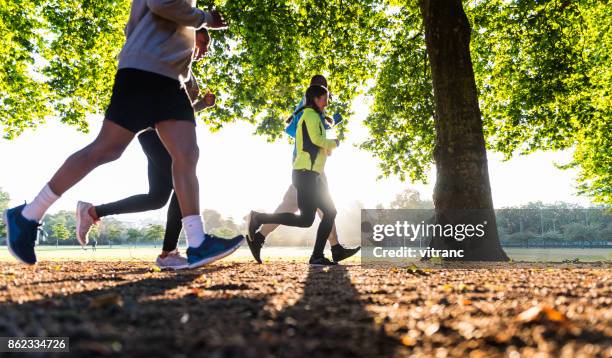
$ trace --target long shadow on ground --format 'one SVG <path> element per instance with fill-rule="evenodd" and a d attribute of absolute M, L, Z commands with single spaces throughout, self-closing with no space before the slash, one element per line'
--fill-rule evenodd
<path fill-rule="evenodd" d="M 302 264 L 287 264 L 288 271 L 294 269 L 299 274 L 287 280 L 294 281 L 297 301 L 277 309 L 271 303 L 272 299 L 282 298 L 285 292 L 274 291 L 275 282 L 265 277 L 267 271 L 258 271 L 257 266 L 245 264 L 233 264 L 186 272 L 155 273 L 160 277 L 133 279 L 108 287 L 69 294 L 63 294 L 59 286 L 69 284 L 69 280 L 58 274 L 56 284 L 53 279 L 31 280 L 35 283 L 47 283 L 51 288 L 44 299 L 32 300 L 24 303 L 0 302 L 0 336 L 69 336 L 72 356 L 116 355 L 138 357 L 210 356 L 221 357 L 255 357 L 280 356 L 287 357 L 320 356 L 387 356 L 402 352 L 399 342 L 377 329 L 373 319 L 366 310 L 358 292 L 351 282 L 347 268 L 340 266 L 327 269 L 309 268 L 301 295 L 298 276 L 304 268 Z M 98 283 L 92 275 L 82 275 L 72 274 L 74 286 L 82 279 Z M 135 268 L 134 272 L 143 272 L 142 268 Z"/>

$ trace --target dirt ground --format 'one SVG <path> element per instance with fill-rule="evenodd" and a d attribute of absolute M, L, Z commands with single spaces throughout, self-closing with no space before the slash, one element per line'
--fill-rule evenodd
<path fill-rule="evenodd" d="M 198 270 L 174 272 L 161 271 L 144 262 L 41 262 L 33 268 L 0 261 L 0 336 L 70 336 L 70 354 L 77 356 L 115 355 L 138 357 L 176 357 L 199 356 L 228 357 L 319 357 L 444 356 L 465 357 L 571 357 L 612 356 L 612 268 L 609 264 L 569 265 L 564 267 L 468 268 L 369 268 L 354 264 L 325 268 L 310 268 L 302 262 L 274 262 L 261 265 L 227 260 Z"/>

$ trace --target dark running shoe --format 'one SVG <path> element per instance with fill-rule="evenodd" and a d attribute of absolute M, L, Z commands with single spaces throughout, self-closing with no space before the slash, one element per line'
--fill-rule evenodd
<path fill-rule="evenodd" d="M 346 248 L 339 244 L 338 245 L 334 245 L 331 249 L 332 253 L 332 257 L 333 261 L 338 262 L 339 262 L 350 257 L 354 255 L 360 251 L 360 246 L 353 248 Z"/>
<path fill-rule="evenodd" d="M 256 233 L 260 226 L 261 226 L 258 221 L 257 219 L 257 215 L 258 213 L 254 211 L 251 211 L 248 217 L 247 224 L 248 236 L 252 238 L 256 238 Z"/>
<path fill-rule="evenodd" d="M 265 241 L 265 237 L 259 232 L 255 233 L 254 238 L 247 234 L 247 243 L 254 258 L 259 264 L 263 264 L 260 256 L 262 247 Z"/>
<path fill-rule="evenodd" d="M 330 261 L 330 260 L 323 256 L 324 257 L 315 257 L 311 256 L 309 263 L 312 266 L 330 266 L 337 265 L 337 262 Z"/>
<path fill-rule="evenodd" d="M 35 264 L 37 261 L 34 248 L 38 230 L 39 222 L 29 220 L 23 217 L 22 211 L 26 204 L 22 205 L 11 209 L 6 210 L 4 214 L 4 218 L 7 231 L 7 246 L 10 253 L 18 260 L 23 263 L 31 265 Z"/>
<path fill-rule="evenodd" d="M 221 259 L 236 251 L 244 241 L 244 236 L 240 235 L 230 239 L 225 239 L 217 237 L 213 235 L 205 234 L 205 240 L 198 248 L 189 247 L 187 250 L 187 257 L 189 268 L 196 268 L 213 262 Z"/>

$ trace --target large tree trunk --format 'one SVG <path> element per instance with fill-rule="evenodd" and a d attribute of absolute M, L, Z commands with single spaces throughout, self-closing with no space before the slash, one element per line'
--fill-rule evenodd
<path fill-rule="evenodd" d="M 421 0 L 420 4 L 425 30 L 427 50 L 430 62 L 433 82 L 435 107 L 436 144 L 434 154 L 437 171 L 437 178 L 433 197 L 438 223 L 470 223 L 474 224 L 486 222 L 484 238 L 459 241 L 451 239 L 434 238 L 431 243 L 432 247 L 439 249 L 451 248 L 456 249 L 464 249 L 465 260 L 499 261 L 508 259 L 500 244 L 496 225 L 490 186 L 483 128 L 469 48 L 471 28 L 463 8 L 461 0 Z"/>

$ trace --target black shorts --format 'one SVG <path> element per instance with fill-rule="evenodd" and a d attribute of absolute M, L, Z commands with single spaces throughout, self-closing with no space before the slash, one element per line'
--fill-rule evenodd
<path fill-rule="evenodd" d="M 134 133 L 138 132 L 149 127 L 154 127 L 156 123 L 168 120 L 183 120 L 195 123 L 195 115 L 191 102 L 184 86 L 177 80 L 156 73 L 130 68 L 125 68 L 117 71 L 110 103 L 105 114 L 105 118 Z"/>

